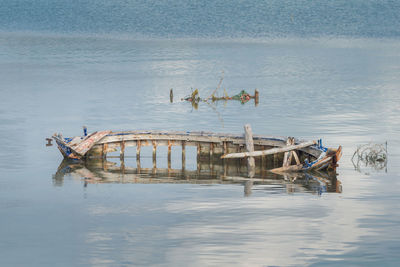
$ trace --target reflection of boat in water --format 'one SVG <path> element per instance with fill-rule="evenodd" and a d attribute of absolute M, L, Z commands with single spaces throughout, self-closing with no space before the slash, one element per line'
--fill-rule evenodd
<path fill-rule="evenodd" d="M 103 160 L 89 160 L 83 163 L 78 163 L 75 161 L 63 160 L 56 173 L 53 177 L 55 185 L 59 186 L 63 185 L 64 177 L 69 177 L 76 180 L 82 181 L 85 186 L 89 184 L 116 183 L 133 183 L 146 184 L 163 183 L 186 184 L 240 184 L 244 185 L 245 194 L 250 195 L 252 190 L 282 190 L 289 193 L 296 192 L 308 192 L 320 194 L 324 192 L 332 192 L 341 193 L 341 183 L 337 180 L 336 175 L 328 175 L 325 173 L 291 173 L 279 174 L 263 171 L 258 172 L 254 178 L 247 178 L 247 171 L 245 165 L 239 163 L 235 164 L 216 164 L 211 162 L 206 164 L 198 164 L 196 170 L 177 169 L 165 168 L 137 168 L 125 166 L 123 161 L 119 166 L 117 163 Z"/>

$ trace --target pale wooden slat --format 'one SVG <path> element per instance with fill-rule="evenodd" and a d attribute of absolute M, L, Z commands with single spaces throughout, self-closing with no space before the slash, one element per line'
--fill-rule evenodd
<path fill-rule="evenodd" d="M 252 130 L 250 125 L 248 124 L 244 126 L 245 134 L 246 148 L 249 153 L 254 152 L 254 147 Z M 248 171 L 250 179 L 251 178 L 254 176 L 255 172 L 255 161 L 254 157 L 251 157 L 251 156 L 247 158 Z"/>
<path fill-rule="evenodd" d="M 269 155 L 273 154 L 286 152 L 306 147 L 314 145 L 318 142 L 316 141 L 308 141 L 310 142 L 301 143 L 301 144 L 283 147 L 271 149 L 267 150 L 250 152 L 235 153 L 227 154 L 220 157 L 222 158 L 242 158 L 251 156 L 255 157 L 258 156 Z"/>

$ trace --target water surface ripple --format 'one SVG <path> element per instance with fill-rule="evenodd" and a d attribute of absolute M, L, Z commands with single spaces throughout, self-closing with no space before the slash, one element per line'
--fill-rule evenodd
<path fill-rule="evenodd" d="M 400 125 L 398 117 L 400 109 L 400 42 L 395 39 L 356 38 L 348 37 L 233 39 L 152 39 L 44 34 L 1 33 L 0 38 L 0 203 L 0 266 L 117 266 L 140 265 L 198 266 L 211 265 L 288 266 L 323 265 L 395 266 L 399 260 L 399 187 Z M 165 130 L 193 130 L 235 133 L 242 133 L 244 123 L 250 123 L 255 134 L 294 136 L 306 139 L 322 138 L 325 145 L 335 147 L 342 145 L 344 150 L 337 176 L 341 190 L 328 189 L 317 179 L 300 178 L 296 183 L 285 177 L 257 176 L 250 193 L 246 194 L 246 180 L 222 181 L 220 177 L 205 176 L 187 181 L 180 178 L 167 182 L 166 177 L 141 174 L 130 180 L 122 175 L 99 170 L 100 179 L 89 180 L 86 170 L 66 172 L 60 176 L 58 172 L 62 157 L 55 147 L 45 148 L 45 138 L 58 131 L 67 136 L 81 135 L 81 125 L 87 125 L 90 131 L 107 129 L 116 130 L 146 129 Z M 197 109 L 179 99 L 190 93 L 190 88 L 199 88 L 201 96 L 208 96 L 217 85 L 223 70 L 225 75 L 222 85 L 230 95 L 245 89 L 252 93 L 257 88 L 260 93 L 260 102 L 257 107 L 251 102 L 244 104 L 233 101 L 212 106 L 202 102 Z M 388 142 L 389 158 L 387 169 L 377 170 L 362 166 L 357 172 L 350 160 L 357 145 L 369 142 Z M 174 88 L 175 102 L 169 103 L 169 89 Z M 174 165 L 179 159 L 179 152 L 174 152 Z M 165 167 L 166 155 L 158 159 Z M 151 164 L 151 155 L 143 161 Z M 15 8 L 8 1 L 7 8 Z"/>

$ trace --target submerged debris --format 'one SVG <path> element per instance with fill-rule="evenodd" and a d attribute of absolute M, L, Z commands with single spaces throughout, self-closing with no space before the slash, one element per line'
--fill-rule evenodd
<path fill-rule="evenodd" d="M 370 143 L 358 146 L 352 157 L 352 162 L 356 170 L 361 172 L 361 167 L 370 167 L 378 171 L 386 169 L 387 165 L 387 141 L 383 144 Z"/>
<path fill-rule="evenodd" d="M 255 89 L 255 91 L 254 95 L 250 95 L 249 93 L 244 90 L 241 90 L 238 94 L 231 96 L 230 97 L 224 88 L 224 95 L 222 96 L 217 96 L 216 94 L 219 89 L 220 89 L 222 82 L 224 78 L 224 73 L 223 71 L 219 82 L 215 90 L 209 96 L 205 98 L 201 98 L 199 95 L 199 89 L 195 89 L 191 88 L 192 92 L 190 95 L 188 95 L 181 99 L 181 100 L 191 102 L 193 106 L 196 110 L 200 101 L 209 103 L 210 100 L 213 103 L 217 101 L 237 100 L 241 102 L 242 104 L 246 103 L 252 99 L 256 100 L 255 101 L 255 105 L 257 106 L 259 102 L 259 93 L 257 89 Z"/>
<path fill-rule="evenodd" d="M 256 88 L 255 93 L 254 95 L 250 95 L 247 91 L 243 90 L 242 90 L 237 94 L 229 97 L 225 90 L 225 95 L 223 96 L 218 96 L 214 95 L 214 94 L 207 98 L 201 98 L 199 95 L 199 90 L 197 89 L 194 90 L 194 92 L 192 88 L 192 93 L 181 99 L 181 100 L 190 102 L 193 104 L 199 105 L 197 104 L 202 101 L 205 102 L 209 102 L 210 99 L 212 102 L 219 101 L 235 100 L 239 101 L 243 104 L 246 103 L 252 99 L 255 99 L 255 104 L 257 105 L 259 101 L 258 102 L 259 93 L 257 89 Z"/>

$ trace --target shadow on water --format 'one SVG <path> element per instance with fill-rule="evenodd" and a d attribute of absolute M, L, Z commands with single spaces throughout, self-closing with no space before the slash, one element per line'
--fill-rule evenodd
<path fill-rule="evenodd" d="M 122 160 L 120 166 L 117 163 L 105 160 L 89 160 L 83 163 L 66 160 L 63 160 L 53 176 L 53 182 L 54 186 L 63 186 L 65 177 L 81 181 L 85 187 L 91 184 L 115 183 L 124 184 L 200 184 L 204 185 L 225 184 L 234 184 L 243 186 L 244 196 L 250 196 L 254 190 L 260 190 L 269 193 L 286 193 L 290 194 L 299 192 L 316 194 L 329 193 L 342 193 L 342 184 L 337 178 L 336 174 L 329 174 L 317 172 L 313 173 L 297 173 L 277 174 L 266 171 L 258 170 L 257 175 L 253 178 L 247 178 L 247 168 L 239 162 L 235 164 L 225 164 L 223 161 L 215 163 L 216 162 L 199 163 L 196 170 L 164 168 L 142 168 L 126 166 Z"/>

